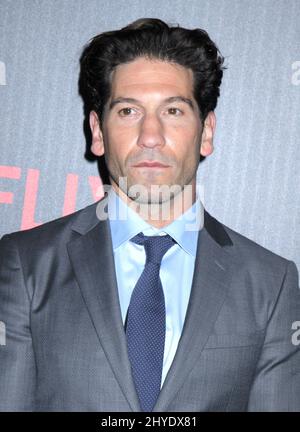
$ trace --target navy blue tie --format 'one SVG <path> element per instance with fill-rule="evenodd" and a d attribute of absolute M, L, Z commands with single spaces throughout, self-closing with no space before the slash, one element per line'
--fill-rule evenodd
<path fill-rule="evenodd" d="M 152 411 L 158 397 L 160 391 L 164 353 L 165 335 L 165 303 L 163 290 L 159 274 L 162 259 L 167 250 L 175 244 L 174 240 L 169 235 L 157 236 L 145 236 L 141 232 L 130 240 L 133 242 L 144 245 L 146 256 L 146 262 L 145 267 L 132 293 L 127 315 L 126 333 L 129 359 L 131 364 L 132 372 L 135 385 L 140 402 L 142 411 Z"/>

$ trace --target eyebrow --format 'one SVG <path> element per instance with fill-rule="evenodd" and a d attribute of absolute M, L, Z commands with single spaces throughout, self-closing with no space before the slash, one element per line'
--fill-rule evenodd
<path fill-rule="evenodd" d="M 137 99 L 133 98 L 123 97 L 118 97 L 110 102 L 109 106 L 109 110 L 113 109 L 114 106 L 120 103 L 125 103 L 142 104 L 142 102 Z M 191 99 L 181 96 L 171 96 L 173 97 L 166 98 L 163 102 L 163 103 L 182 102 L 187 103 L 194 112 L 195 108 L 194 104 Z"/>

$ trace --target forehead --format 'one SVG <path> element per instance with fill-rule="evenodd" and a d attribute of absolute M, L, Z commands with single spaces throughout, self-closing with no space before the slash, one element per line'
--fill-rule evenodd
<path fill-rule="evenodd" d="M 118 65 L 112 74 L 111 81 L 111 97 L 132 95 L 136 93 L 145 93 L 153 91 L 157 91 L 165 95 L 173 95 L 192 96 L 193 92 L 193 71 L 178 64 L 154 59 L 149 59 L 142 57 L 131 62 Z"/>

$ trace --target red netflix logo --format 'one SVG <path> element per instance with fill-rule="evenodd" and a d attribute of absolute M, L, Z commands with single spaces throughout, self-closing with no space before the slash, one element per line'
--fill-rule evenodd
<path fill-rule="evenodd" d="M 23 230 L 32 228 L 42 224 L 40 221 L 35 221 L 35 212 L 37 201 L 37 197 L 39 184 L 40 170 L 31 168 L 23 171 L 20 167 L 0 165 L 0 178 L 4 178 L 12 180 L 20 180 L 22 176 L 26 176 L 25 184 L 24 199 L 22 208 L 21 223 L 20 229 Z M 62 211 L 62 216 L 68 215 L 76 210 L 76 201 L 78 189 L 79 178 L 78 174 L 68 173 L 66 177 L 64 197 Z M 104 196 L 103 186 L 100 177 L 96 176 L 88 176 L 88 182 L 95 202 Z M 14 200 L 14 195 L 12 192 L 0 191 L 0 204 L 13 204 Z"/>

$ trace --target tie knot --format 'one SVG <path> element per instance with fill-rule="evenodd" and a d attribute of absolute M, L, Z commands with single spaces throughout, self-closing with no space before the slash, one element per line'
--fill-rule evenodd
<path fill-rule="evenodd" d="M 160 265 L 162 259 L 164 255 L 175 243 L 172 237 L 168 235 L 159 236 L 146 236 L 142 233 L 139 233 L 130 240 L 133 242 L 144 246 L 146 255 L 146 262 L 150 262 L 155 263 Z"/>

